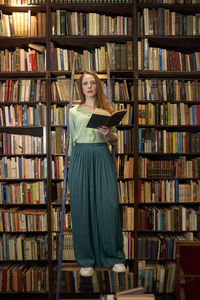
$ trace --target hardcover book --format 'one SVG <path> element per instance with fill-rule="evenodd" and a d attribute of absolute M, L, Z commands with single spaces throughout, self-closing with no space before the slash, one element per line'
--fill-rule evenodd
<path fill-rule="evenodd" d="M 125 108 L 124 110 L 117 111 L 112 114 L 111 114 L 105 110 L 101 109 L 95 109 L 95 113 L 93 113 L 87 125 L 88 128 L 97 128 L 103 126 L 111 127 L 114 126 L 118 125 L 119 123 L 123 118 L 126 113 L 126 112 Z"/>

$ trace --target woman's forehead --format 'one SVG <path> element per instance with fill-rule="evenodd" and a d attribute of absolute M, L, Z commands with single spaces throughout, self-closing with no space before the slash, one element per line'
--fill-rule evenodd
<path fill-rule="evenodd" d="M 93 75 L 89 74 L 85 74 L 83 78 L 83 81 L 91 80 L 95 80 L 95 77 Z"/>

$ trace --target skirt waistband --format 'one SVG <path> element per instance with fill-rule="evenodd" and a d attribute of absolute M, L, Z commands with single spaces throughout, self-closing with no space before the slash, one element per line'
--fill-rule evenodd
<path fill-rule="evenodd" d="M 107 147 L 109 146 L 105 143 L 77 143 L 76 142 L 75 147 Z"/>

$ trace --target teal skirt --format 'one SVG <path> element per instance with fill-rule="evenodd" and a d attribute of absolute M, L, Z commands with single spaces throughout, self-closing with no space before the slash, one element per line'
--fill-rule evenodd
<path fill-rule="evenodd" d="M 69 169 L 68 180 L 70 195 L 73 238 L 75 256 L 80 267 L 89 267 L 93 266 L 102 267 L 111 267 L 115 264 L 125 262 L 125 258 L 123 248 L 123 239 L 119 206 L 117 181 L 115 169 L 111 154 L 107 145 L 103 143 L 81 143 L 74 146 L 72 153 Z"/>

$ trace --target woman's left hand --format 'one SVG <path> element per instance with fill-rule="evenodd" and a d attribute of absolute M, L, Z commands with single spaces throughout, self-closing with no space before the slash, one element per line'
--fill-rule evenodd
<path fill-rule="evenodd" d="M 102 134 L 105 136 L 109 135 L 110 133 L 110 128 L 105 126 L 100 127 L 97 128 L 100 132 Z"/>

